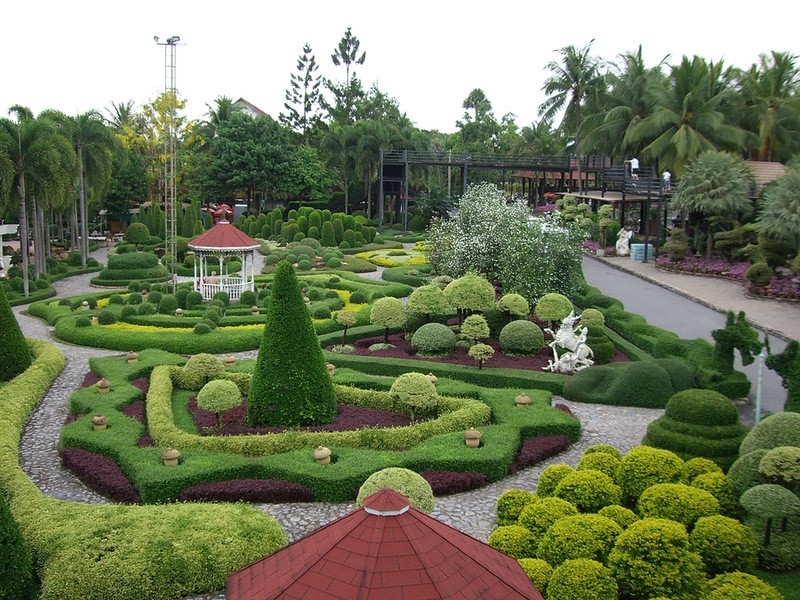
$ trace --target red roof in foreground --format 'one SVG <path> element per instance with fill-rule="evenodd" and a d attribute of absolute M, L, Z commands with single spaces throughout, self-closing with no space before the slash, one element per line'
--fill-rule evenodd
<path fill-rule="evenodd" d="M 230 575 L 227 580 L 227 600 L 303 599 L 308 600 L 438 600 L 443 599 L 476 600 L 543 600 L 541 596 L 516 560 L 410 506 L 406 497 L 388 488 L 384 488 L 364 499 L 364 505 L 280 550 Z"/>
<path fill-rule="evenodd" d="M 191 249 L 241 250 L 254 249 L 258 248 L 261 244 L 240 230 L 226 220 L 221 220 L 215 226 L 196 237 L 191 240 L 188 245 Z"/>

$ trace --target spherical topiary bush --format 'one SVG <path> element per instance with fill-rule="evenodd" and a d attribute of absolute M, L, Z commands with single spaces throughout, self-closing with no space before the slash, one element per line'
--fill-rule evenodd
<path fill-rule="evenodd" d="M 133 292 L 128 295 L 127 302 L 128 305 L 138 305 L 143 302 L 143 298 L 140 292 Z"/>
<path fill-rule="evenodd" d="M 331 312 L 329 308 L 326 304 L 320 302 L 312 304 L 309 308 L 312 318 L 317 319 L 329 319 L 331 316 Z"/>
<path fill-rule="evenodd" d="M 796 446 L 781 446 L 770 449 L 767 453 L 761 460 L 758 467 L 759 474 L 769 483 L 774 483 L 785 487 L 791 490 L 798 490 L 798 484 L 800 484 L 800 447 Z"/>
<path fill-rule="evenodd" d="M 499 335 L 498 341 L 501 348 L 504 353 L 512 356 L 519 355 L 524 356 L 538 353 L 544 345 L 544 336 L 542 330 L 534 323 L 530 321 L 521 319 L 510 322 L 503 327 Z"/>
<path fill-rule="evenodd" d="M 548 497 L 541 499 L 537 502 L 527 505 L 522 511 L 518 519 L 517 524 L 525 528 L 535 536 L 536 542 L 536 548 L 547 531 L 554 523 L 563 518 L 579 514 L 577 508 L 568 502 L 559 498 Z"/>
<path fill-rule="evenodd" d="M 561 464 L 556 464 L 546 467 L 541 473 L 537 485 L 536 494 L 540 497 L 545 497 L 552 496 L 557 486 L 563 478 L 575 471 L 572 466 Z"/>
<path fill-rule="evenodd" d="M 337 269 L 341 267 L 342 261 L 338 257 L 332 256 L 325 261 L 326 267 L 333 269 Z"/>
<path fill-rule="evenodd" d="M 768 453 L 769 449 L 759 449 L 746 453 L 742 453 L 729 469 L 727 475 L 731 482 L 738 497 L 748 489 L 765 482 L 758 471 L 758 469 L 761 459 Z"/>
<path fill-rule="evenodd" d="M 195 308 L 201 305 L 203 301 L 202 294 L 198 291 L 193 290 L 188 293 L 186 297 L 186 308 L 190 310 Z"/>
<path fill-rule="evenodd" d="M 591 326 L 602 328 L 605 324 L 605 318 L 603 314 L 600 310 L 592 308 L 587 308 L 581 313 L 579 323 L 581 327 L 593 327 Z"/>
<path fill-rule="evenodd" d="M 622 453 L 615 447 L 610 444 L 594 444 L 587 447 L 583 452 L 583 456 L 594 453 L 602 453 L 609 454 L 620 460 L 622 459 Z"/>
<path fill-rule="evenodd" d="M 741 507 L 738 501 L 738 496 L 730 478 L 721 472 L 715 472 L 703 473 L 692 479 L 690 485 L 695 488 L 703 490 L 711 494 L 718 501 L 720 514 L 732 518 L 740 518 Z"/>
<path fill-rule="evenodd" d="M 694 457 L 685 462 L 686 481 L 690 483 L 699 475 L 707 473 L 721 473 L 723 472 L 717 463 L 709 459 L 701 457 Z"/>
<path fill-rule="evenodd" d="M 616 522 L 609 518 L 595 514 L 582 514 L 563 518 L 555 522 L 546 532 L 539 545 L 536 556 L 554 566 L 560 565 L 563 561 L 579 558 L 588 558 L 604 564 L 618 537 L 624 531 Z"/>
<path fill-rule="evenodd" d="M 738 412 L 733 402 L 725 396 L 712 390 L 702 389 L 692 389 L 678 392 L 671 397 L 665 408 L 665 415 L 679 422 L 698 425 L 717 426 L 731 425 L 739 422 Z"/>
<path fill-rule="evenodd" d="M 230 303 L 230 298 L 228 293 L 223 291 L 217 291 L 213 296 L 213 300 L 220 301 L 226 308 Z"/>
<path fill-rule="evenodd" d="M 800 413 L 788 412 L 783 412 L 769 415 L 756 424 L 745 437 L 740 446 L 740 454 L 743 455 L 757 449 L 770 449 L 780 446 L 800 446 Z"/>
<path fill-rule="evenodd" d="M 700 598 L 704 575 L 702 561 L 699 555 L 691 551 L 687 532 L 681 524 L 667 519 L 642 519 L 630 525 L 619 537 L 608 558 L 608 565 L 617 581 L 620 593 L 626 597 L 641 598 L 650 598 L 658 596 L 681 598 Z"/>
<path fill-rule="evenodd" d="M 194 325 L 193 330 L 194 334 L 203 335 L 210 333 L 213 329 L 207 323 L 199 322 Z"/>
<path fill-rule="evenodd" d="M 575 471 L 565 476 L 558 484 L 553 492 L 553 496 L 567 501 L 574 505 L 580 512 L 593 513 L 598 511 L 605 506 L 619 504 L 622 498 L 621 489 L 616 485 L 611 477 L 600 471 L 592 469 L 585 469 Z"/>
<path fill-rule="evenodd" d="M 102 325 L 110 325 L 116 322 L 117 318 L 115 312 L 109 309 L 102 309 L 98 314 L 98 323 Z"/>
<path fill-rule="evenodd" d="M 750 524 L 758 523 L 764 526 L 764 538 L 761 543 L 765 546 L 769 545 L 772 533 L 772 521 L 800 515 L 800 499 L 788 489 L 776 484 L 761 484 L 747 490 L 740 496 L 739 500 L 747 515 Z M 798 562 L 800 562 L 800 554 L 798 554 Z"/>
<path fill-rule="evenodd" d="M 108 299 L 109 304 L 121 305 L 125 305 L 125 301 L 121 294 L 112 294 Z"/>
<path fill-rule="evenodd" d="M 616 482 L 622 488 L 623 496 L 635 502 L 645 490 L 653 485 L 661 483 L 678 483 L 684 479 L 684 461 L 672 452 L 646 446 L 638 446 L 633 448 L 623 457 L 617 470 Z"/>
<path fill-rule="evenodd" d="M 457 336 L 450 328 L 441 323 L 426 323 L 417 329 L 412 336 L 410 344 L 421 356 L 446 356 L 452 352 L 457 342 Z M 380 301 L 389 300 L 389 298 L 385 298 Z"/>
<path fill-rule="evenodd" d="M 639 519 L 639 516 L 631 510 L 619 505 L 609 505 L 599 510 L 597 514 L 609 518 L 617 523 L 623 530 Z"/>
<path fill-rule="evenodd" d="M 529 302 L 521 295 L 517 293 L 508 293 L 503 295 L 497 303 L 497 308 L 501 311 L 509 314 L 512 318 L 521 319 L 527 319 L 530 309 Z"/>
<path fill-rule="evenodd" d="M 148 316 L 156 314 L 157 308 L 155 305 L 148 302 L 144 302 L 139 305 L 137 310 L 137 314 L 141 316 Z"/>
<path fill-rule="evenodd" d="M 137 314 L 137 310 L 136 306 L 126 305 L 121 308 L 120 314 L 120 319 L 123 320 L 129 319 Z"/>
<path fill-rule="evenodd" d="M 147 297 L 147 301 L 157 307 L 163 297 L 163 293 L 156 291 L 151 291 Z"/>
<path fill-rule="evenodd" d="M 520 565 L 533 584 L 535 588 L 541 592 L 545 590 L 553 571 L 553 567 L 543 560 L 534 558 L 517 559 Z"/>
<path fill-rule="evenodd" d="M 494 286 L 484 277 L 473 272 L 468 272 L 462 276 L 450 282 L 443 291 L 448 304 L 459 311 L 474 311 L 483 312 L 493 307 L 495 300 L 495 293 Z"/>
<path fill-rule="evenodd" d="M 370 323 L 384 328 L 384 343 L 388 343 L 389 330 L 395 328 L 399 328 L 404 326 L 407 319 L 404 306 L 399 299 L 392 297 L 386 297 L 378 300 L 371 306 L 370 313 Z M 455 344 L 455 334 L 451 331 L 453 342 L 453 347 Z M 353 302 L 353 296 L 351 295 L 350 301 Z"/>
<path fill-rule="evenodd" d="M 600 563 L 590 559 L 580 558 L 564 562 L 554 570 L 547 585 L 546 591 L 548 600 L 616 600 L 618 596 L 618 586 L 611 571 Z"/>
<path fill-rule="evenodd" d="M 744 274 L 744 277 L 753 284 L 759 286 L 764 286 L 769 284 L 774 274 L 773 269 L 765 262 L 756 262 L 748 267 Z"/>
<path fill-rule="evenodd" d="M 242 398 L 241 391 L 233 381 L 222 379 L 210 381 L 203 386 L 197 396 L 197 405 L 201 408 L 215 413 L 217 427 L 220 427 L 220 413 L 235 407 L 242 403 Z"/>
<path fill-rule="evenodd" d="M 429 483 L 419 474 L 411 470 L 404 468 L 391 467 L 375 472 L 366 479 L 359 489 L 356 501 L 358 506 L 362 506 L 364 499 L 383 488 L 390 488 L 406 497 L 414 508 L 427 514 L 433 511 L 435 501 L 433 492 Z"/>
<path fill-rule="evenodd" d="M 741 600 L 745 599 L 752 600 L 783 600 L 784 596 L 777 589 L 755 576 L 740 572 L 719 574 L 708 582 L 706 600 Z"/>
<path fill-rule="evenodd" d="M 401 375 L 394 381 L 390 389 L 390 394 L 396 407 L 410 411 L 412 420 L 419 415 L 431 415 L 435 413 L 438 406 L 438 394 L 434 385 L 427 376 L 421 373 L 409 372 Z"/>
<path fill-rule="evenodd" d="M 698 519 L 689 537 L 691 549 L 701 556 L 707 573 L 712 576 L 717 574 L 735 571 L 751 571 L 756 567 L 758 559 L 759 545 L 751 529 L 734 519 L 720 515 L 714 515 Z"/>
<path fill-rule="evenodd" d="M 75 326 L 81 328 L 86 327 L 90 327 L 92 322 L 91 318 L 85 315 L 82 315 L 75 318 Z"/>
<path fill-rule="evenodd" d="M 246 307 L 251 307 L 257 304 L 257 296 L 255 292 L 251 290 L 246 290 L 241 293 L 239 300 L 239 304 Z"/>
<path fill-rule="evenodd" d="M 498 498 L 496 504 L 496 519 L 498 525 L 507 525 L 516 524 L 521 511 L 529 504 L 531 504 L 539 500 L 537 495 L 527 490 L 512 488 L 502 493 Z"/>
<path fill-rule="evenodd" d="M 487 541 L 489 546 L 512 557 L 517 559 L 530 558 L 535 558 L 538 543 L 538 539 L 534 537 L 533 533 L 523 526 L 517 525 L 498 526 L 490 535 Z"/>
<path fill-rule="evenodd" d="M 659 518 L 670 519 L 682 524 L 690 531 L 695 522 L 701 517 L 719 514 L 719 504 L 714 496 L 704 490 L 691 487 L 681 483 L 661 483 L 647 488 L 640 496 L 637 505 L 639 514 L 644 518 Z"/>
<path fill-rule="evenodd" d="M 536 317 L 541 321 L 551 322 L 560 321 L 569 315 L 574 309 L 571 301 L 563 294 L 553 292 L 543 295 L 536 303 L 534 310 Z"/>
<path fill-rule="evenodd" d="M 175 295 L 171 294 L 165 294 L 161 299 L 161 300 L 158 304 L 158 313 L 166 315 L 174 315 L 175 311 L 178 309 L 179 305 L 178 301 Z"/>
<path fill-rule="evenodd" d="M 224 364 L 212 355 L 207 353 L 199 353 L 189 358 L 186 363 L 180 370 L 179 378 L 182 388 L 192 390 L 201 388 L 207 383 L 225 370 Z"/>
<path fill-rule="evenodd" d="M 460 329 L 461 336 L 473 344 L 478 341 L 489 337 L 490 333 L 489 326 L 485 318 L 481 315 L 477 314 L 473 314 L 464 319 Z"/>
<path fill-rule="evenodd" d="M 611 454 L 600 452 L 593 452 L 595 453 L 584 454 L 581 458 L 577 466 L 577 470 L 591 469 L 599 471 L 607 475 L 613 479 L 616 475 L 616 471 L 621 459 Z"/>

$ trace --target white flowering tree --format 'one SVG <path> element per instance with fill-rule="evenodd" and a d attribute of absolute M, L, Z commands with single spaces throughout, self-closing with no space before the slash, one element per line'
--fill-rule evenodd
<path fill-rule="evenodd" d="M 530 210 L 524 200 L 507 201 L 502 191 L 490 184 L 481 184 L 470 187 L 461 199 L 455 214 L 451 220 L 434 219 L 429 231 L 428 252 L 431 263 L 438 274 L 457 278 L 472 270 L 485 274 L 489 280 L 500 279 L 504 293 L 518 293 L 532 304 L 547 292 L 558 292 L 572 298 L 582 282 L 582 244 L 586 233 L 569 226 L 559 226 L 531 216 Z"/>

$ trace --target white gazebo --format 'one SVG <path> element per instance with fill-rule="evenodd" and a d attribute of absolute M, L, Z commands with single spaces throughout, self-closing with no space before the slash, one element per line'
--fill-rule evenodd
<path fill-rule="evenodd" d="M 244 291 L 254 291 L 255 250 L 261 246 L 258 242 L 225 220 L 221 220 L 215 226 L 192 240 L 187 246 L 195 252 L 194 281 L 194 290 L 201 292 L 204 300 L 210 300 L 218 291 L 226 292 L 232 302 L 238 301 Z M 238 257 L 243 265 L 240 273 L 229 274 L 225 258 Z"/>

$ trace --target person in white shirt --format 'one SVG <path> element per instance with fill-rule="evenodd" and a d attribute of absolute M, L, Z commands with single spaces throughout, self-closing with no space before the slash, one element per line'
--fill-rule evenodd
<path fill-rule="evenodd" d="M 662 177 L 663 187 L 663 191 L 671 191 L 671 174 L 668 170 L 664 170 Z"/>

